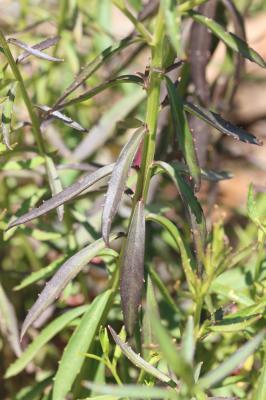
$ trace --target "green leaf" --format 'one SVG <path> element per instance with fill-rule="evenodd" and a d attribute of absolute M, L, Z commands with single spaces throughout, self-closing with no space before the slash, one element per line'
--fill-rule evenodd
<path fill-rule="evenodd" d="M 13 400 L 35 400 L 40 399 L 40 395 L 43 393 L 46 388 L 52 384 L 52 376 L 48 376 L 48 377 L 33 385 L 26 388 L 21 389 L 16 395 Z M 41 400 L 44 400 L 43 396 Z"/>
<path fill-rule="evenodd" d="M 182 262 L 183 269 L 187 280 L 188 285 L 192 294 L 195 294 L 197 283 L 197 278 L 191 267 L 191 261 L 188 254 L 180 234 L 176 226 L 169 220 L 165 217 L 153 214 L 149 214 L 146 216 L 146 220 L 150 220 L 160 224 L 168 231 L 176 243 L 179 249 Z"/>
<path fill-rule="evenodd" d="M 186 326 L 182 336 L 181 349 L 181 351 L 185 361 L 192 366 L 193 362 L 195 349 L 194 330 L 194 321 L 192 316 L 188 316 L 188 318 Z"/>
<path fill-rule="evenodd" d="M 52 193 L 53 196 L 55 196 L 63 191 L 63 188 L 59 177 L 57 171 L 56 167 L 53 160 L 50 156 L 45 155 L 45 162 L 47 170 L 49 183 Z M 56 209 L 59 221 L 62 221 L 63 219 L 64 212 L 64 208 L 63 204 L 59 205 L 58 205 Z"/>
<path fill-rule="evenodd" d="M 266 63 L 262 57 L 254 50 L 248 46 L 246 42 L 230 32 L 225 31 L 221 25 L 215 21 L 195 11 L 190 10 L 187 14 L 191 17 L 197 22 L 205 26 L 216 36 L 222 41 L 230 48 L 234 51 L 241 54 L 242 56 L 259 65 L 263 68 L 266 68 Z"/>
<path fill-rule="evenodd" d="M 262 331 L 244 345 L 237 350 L 234 354 L 221 364 L 215 369 L 209 372 L 199 379 L 198 383 L 201 388 L 206 389 L 210 388 L 230 374 L 236 368 L 247 359 L 250 355 L 254 353 L 264 338 L 266 332 Z"/>
<path fill-rule="evenodd" d="M 12 118 L 13 111 L 13 107 L 16 94 L 17 82 L 14 82 L 10 87 L 7 94 L 7 97 L 4 103 L 2 113 L 2 127 L 3 139 L 4 143 L 8 149 L 12 150 L 10 143 L 11 122 Z"/>
<path fill-rule="evenodd" d="M 170 79 L 166 76 L 166 82 L 169 99 L 174 126 L 176 133 L 182 152 L 190 173 L 194 181 L 195 186 L 198 191 L 200 184 L 200 171 L 195 150 L 193 137 L 190 131 L 187 119 L 185 114 L 182 100 L 178 92 L 178 90 Z"/>
<path fill-rule="evenodd" d="M 193 388 L 194 384 L 193 372 L 191 367 L 184 358 L 180 351 L 174 345 L 171 339 L 166 330 L 162 325 L 159 319 L 155 318 L 152 318 L 152 323 L 153 329 L 161 350 L 167 362 L 177 377 L 180 377 L 189 387 L 191 389 Z"/>
<path fill-rule="evenodd" d="M 14 353 L 18 356 L 21 354 L 21 349 L 19 339 L 18 326 L 15 311 L 13 306 L 0 283 L 0 330 L 5 338 L 9 342 L 10 346 Z"/>
<path fill-rule="evenodd" d="M 85 174 L 84 176 L 80 178 L 73 184 L 43 203 L 40 207 L 34 209 L 28 212 L 9 224 L 8 229 L 12 228 L 14 226 L 22 224 L 38 217 L 49 212 L 59 206 L 71 200 L 76 197 L 81 193 L 96 183 L 110 174 L 113 168 L 113 164 L 103 167 L 92 173 Z"/>
<path fill-rule="evenodd" d="M 26 349 L 16 361 L 10 365 L 5 374 L 5 378 L 9 378 L 16 375 L 25 369 L 25 368 L 34 358 L 38 353 L 43 346 L 51 340 L 54 336 L 60 332 L 73 320 L 81 315 L 86 312 L 89 306 L 85 305 L 66 312 L 55 319 L 46 327 L 42 331 Z"/>
<path fill-rule="evenodd" d="M 53 277 L 46 285 L 36 301 L 29 311 L 24 322 L 22 326 L 21 333 L 21 339 L 25 334 L 25 333 L 29 327 L 50 304 L 59 296 L 62 291 L 71 280 L 75 278 L 75 277 L 89 261 L 97 255 L 105 246 L 103 239 L 98 240 L 79 251 L 66 261 L 55 274 Z M 110 239 L 113 240 L 120 236 L 118 234 L 113 234 Z"/>
<path fill-rule="evenodd" d="M 145 233 L 145 222 L 144 205 L 143 201 L 140 201 L 136 204 L 126 239 L 125 245 L 122 251 L 121 264 L 121 280 L 120 285 L 121 301 L 125 325 L 128 333 L 132 335 L 133 333 L 138 314 L 138 310 L 141 302 L 141 298 L 144 279 Z"/>
<path fill-rule="evenodd" d="M 262 141 L 258 139 L 252 134 L 224 119 L 218 114 L 202 107 L 202 106 L 190 103 L 191 102 L 185 102 L 184 105 L 185 110 L 201 119 L 209 125 L 220 131 L 222 133 L 232 137 L 237 140 L 239 140 L 249 144 L 262 145 Z"/>
<path fill-rule="evenodd" d="M 119 156 L 114 166 L 108 186 L 102 217 L 102 235 L 107 245 L 109 240 L 108 239 L 111 227 L 112 221 L 118 209 L 126 184 L 127 177 L 137 151 L 144 136 L 145 129 L 141 127 L 134 133 L 130 139 L 126 144 L 121 151 Z"/>
<path fill-rule="evenodd" d="M 232 314 L 229 318 L 229 316 L 218 322 L 214 325 L 210 325 L 207 329 L 213 332 L 225 333 L 230 332 L 238 332 L 245 329 L 253 324 L 259 320 L 262 316 L 261 314 L 244 318 L 237 317 Z"/>
<path fill-rule="evenodd" d="M 139 41 L 139 38 L 129 38 L 121 41 L 111 46 L 106 49 L 92 61 L 84 67 L 83 67 L 81 71 L 70 86 L 66 89 L 64 93 L 57 101 L 53 108 L 56 108 L 60 104 L 74 91 L 80 86 L 97 70 L 110 58 L 116 53 L 129 46 Z"/>
<path fill-rule="evenodd" d="M 254 393 L 252 397 L 252 400 L 265 400 L 266 390 L 266 351 L 264 351 L 264 356 L 262 360 L 262 367 L 260 373 L 259 379 L 258 379 L 256 387 Z M 266 350 L 266 347 L 264 343 L 264 350 Z"/>
<path fill-rule="evenodd" d="M 123 342 L 113 329 L 109 325 L 109 329 L 115 342 L 121 349 L 123 353 L 134 365 L 163 382 L 168 384 L 172 386 L 176 386 L 176 385 L 169 376 L 168 376 L 150 364 L 146 361 L 139 355 L 135 353 L 132 349 L 127 343 Z"/>
<path fill-rule="evenodd" d="M 81 369 L 85 358 L 84 354 L 88 352 L 98 332 L 100 326 L 103 322 L 106 313 L 113 296 L 113 290 L 107 290 L 107 291 L 97 296 L 91 304 L 89 308 L 82 318 L 80 323 L 71 337 L 65 349 L 55 376 L 52 400 L 61 400 L 65 398 L 69 392 L 75 380 Z"/>
<path fill-rule="evenodd" d="M 125 385 L 121 386 L 115 385 L 110 385 L 104 384 L 104 385 L 87 382 L 84 382 L 84 386 L 96 392 L 96 393 L 113 395 L 111 396 L 127 397 L 131 399 L 157 399 L 155 400 L 161 399 L 170 400 L 170 399 L 181 400 L 178 394 L 175 390 L 171 389 L 165 389 L 154 387 L 149 387 L 142 385 Z M 91 398 L 86 398 L 88 400 Z"/>

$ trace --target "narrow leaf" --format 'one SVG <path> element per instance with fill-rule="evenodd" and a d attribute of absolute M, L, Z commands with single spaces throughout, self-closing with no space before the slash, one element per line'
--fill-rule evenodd
<path fill-rule="evenodd" d="M 65 124 L 66 125 L 78 131 L 85 132 L 89 131 L 88 130 L 80 125 L 79 123 L 73 120 L 73 119 L 58 111 L 53 111 L 52 108 L 49 107 L 44 105 L 37 105 L 36 107 L 41 110 L 49 113 L 48 117 L 44 119 L 43 123 L 45 123 L 51 119 L 54 119 L 52 118 L 59 120 Z"/>
<path fill-rule="evenodd" d="M 9 38 L 8 41 L 10 43 L 20 48 L 25 50 L 28 53 L 42 59 L 44 59 L 48 61 L 57 62 L 61 62 L 65 60 L 57 58 L 56 58 L 49 55 L 39 50 L 35 47 L 31 47 L 25 43 L 17 39 L 13 38 Z"/>
<path fill-rule="evenodd" d="M 44 40 L 37 44 L 32 46 L 32 49 L 41 51 L 51 47 L 58 43 L 58 42 L 60 38 L 57 35 L 56 37 L 52 37 Z M 19 63 L 23 61 L 27 58 L 32 55 L 30 52 L 26 51 L 24 52 L 18 56 L 16 61 Z"/>
<path fill-rule="evenodd" d="M 233 316 L 233 314 L 231 318 L 228 317 L 219 322 L 217 322 L 217 324 L 209 326 L 208 328 L 210 331 L 222 333 L 231 332 L 238 332 L 245 329 L 253 324 L 259 320 L 263 316 L 260 314 L 256 315 L 245 318 L 239 318 Z"/>
<path fill-rule="evenodd" d="M 106 49 L 99 55 L 82 69 L 71 85 L 66 89 L 63 95 L 59 98 L 54 106 L 54 108 L 65 100 L 66 96 L 67 97 L 81 85 L 98 69 L 102 66 L 101 65 L 116 53 L 121 51 L 122 49 L 127 47 L 139 41 L 139 38 L 128 38 L 130 39 L 125 39 L 111 46 Z"/>
<path fill-rule="evenodd" d="M 21 349 L 19 341 L 19 336 L 18 329 L 17 320 L 14 308 L 12 304 L 8 298 L 0 282 L 0 330 L 9 343 L 14 353 L 18 356 L 21 354 Z"/>
<path fill-rule="evenodd" d="M 235 35 L 230 32 L 225 31 L 221 25 L 215 21 L 195 11 L 191 10 L 187 13 L 191 17 L 197 22 L 205 26 L 216 36 L 222 41 L 230 48 L 236 52 L 241 54 L 242 56 L 259 65 L 263 68 L 266 68 L 266 63 L 264 60 L 256 51 L 249 47 L 247 43 Z"/>
<path fill-rule="evenodd" d="M 184 105 L 185 110 L 193 114 L 221 132 L 222 133 L 232 137 L 237 140 L 252 144 L 259 145 L 264 144 L 252 134 L 246 131 L 242 128 L 236 126 L 230 122 L 224 119 L 218 114 L 208 110 L 198 105 L 193 104 L 189 102 L 185 102 Z"/>
<path fill-rule="evenodd" d="M 106 176 L 110 175 L 113 168 L 113 164 L 103 167 L 92 173 L 85 174 L 83 177 L 79 178 L 76 182 L 65 189 L 45 202 L 39 207 L 35 208 L 28 212 L 9 224 L 8 229 L 14 226 L 19 225 L 32 220 L 42 215 L 71 200 Z"/>
<path fill-rule="evenodd" d="M 12 363 L 6 371 L 5 378 L 9 378 L 18 374 L 33 360 L 43 346 L 51 340 L 54 336 L 60 332 L 73 320 L 86 312 L 89 306 L 85 305 L 83 306 L 77 307 L 74 309 L 66 312 L 55 319 L 46 327 L 42 331 L 27 348 L 14 363 Z"/>
<path fill-rule="evenodd" d="M 84 384 L 85 387 L 92 390 L 97 393 L 101 394 L 105 394 L 118 396 L 122 398 L 138 399 L 152 399 L 156 400 L 160 399 L 171 400 L 169 399 L 181 400 L 180 397 L 176 391 L 172 389 L 164 389 L 157 387 L 150 387 L 142 385 L 122 385 L 124 386 L 101 384 L 97 384 L 85 381 Z M 89 400 L 89 398 L 86 399 Z"/>
<path fill-rule="evenodd" d="M 53 197 L 62 192 L 63 188 L 59 177 L 57 171 L 56 167 L 53 160 L 50 156 L 46 155 L 45 156 L 45 162 L 48 175 L 48 180 L 52 193 Z M 56 207 L 56 209 L 59 221 L 63 221 L 64 209 L 64 205 L 60 205 Z"/>
<path fill-rule="evenodd" d="M 252 400 L 258 400 L 263 399 L 265 400 L 266 388 L 266 345 L 264 345 L 264 356 L 262 360 L 262 367 L 261 369 L 259 378 L 257 382 L 257 386 L 256 387 L 253 395 Z"/>
<path fill-rule="evenodd" d="M 123 251 L 121 262 L 121 280 L 120 287 L 122 307 L 125 325 L 128 332 L 131 336 L 133 333 L 135 324 L 137 319 L 138 311 L 141 301 L 141 297 L 144 279 L 144 262 L 145 240 L 145 222 L 144 205 L 143 201 L 139 201 L 136 205 L 134 211 Z"/>
<path fill-rule="evenodd" d="M 223 379 L 227 376 L 232 372 L 252 354 L 254 353 L 264 338 L 266 332 L 262 331 L 244 345 L 237 350 L 234 354 L 221 364 L 215 369 L 204 375 L 198 382 L 199 386 L 206 389 L 211 387 Z"/>
<path fill-rule="evenodd" d="M 102 235 L 106 243 L 108 244 L 108 240 L 109 234 L 111 227 L 112 221 L 118 209 L 120 201 L 126 185 L 126 182 L 130 168 L 132 164 L 136 153 L 144 136 L 144 129 L 145 128 L 141 127 L 133 134 L 131 138 L 128 142 L 123 148 L 114 166 L 108 186 L 102 217 Z"/>
<path fill-rule="evenodd" d="M 167 33 L 172 45 L 175 50 L 177 55 L 179 56 L 182 52 L 181 45 L 181 35 L 180 26 L 181 28 L 180 19 L 180 15 L 176 6 L 176 2 L 171 0 L 162 0 L 161 3 L 165 18 L 166 28 Z"/>
<path fill-rule="evenodd" d="M 98 332 L 100 325 L 102 324 L 113 297 L 113 290 L 107 290 L 107 291 L 97 296 L 91 304 L 89 308 L 82 318 L 80 323 L 71 337 L 65 349 L 55 376 L 52 400 L 60 400 L 65 399 L 71 388 L 76 377 L 80 371 L 84 361 L 84 356 L 89 350 Z"/>
<path fill-rule="evenodd" d="M 151 375 L 163 382 L 169 384 L 172 382 L 171 378 L 150 364 L 146 361 L 139 355 L 135 353 L 129 345 L 121 340 L 121 339 L 112 328 L 113 327 L 109 326 L 109 329 L 115 342 L 121 349 L 124 355 L 136 366 L 141 369 L 142 369 Z"/>
<path fill-rule="evenodd" d="M 11 122 L 12 118 L 14 101 L 15 99 L 16 93 L 17 81 L 10 86 L 10 87 L 7 94 L 7 97 L 4 103 L 2 113 L 2 124 L 3 140 L 8 149 L 12 150 L 10 143 Z"/>
<path fill-rule="evenodd" d="M 182 336 L 181 351 L 185 361 L 192 366 L 193 362 L 195 349 L 194 330 L 194 324 L 193 317 L 189 315 L 185 329 Z"/>
<path fill-rule="evenodd" d="M 62 291 L 71 280 L 75 278 L 75 277 L 89 261 L 99 253 L 105 246 L 103 239 L 100 239 L 87 246 L 78 252 L 66 261 L 55 274 L 53 277 L 46 285 L 36 301 L 29 311 L 23 324 L 21 331 L 21 339 L 25 334 L 25 333 L 29 327 L 48 306 L 59 296 Z M 120 236 L 118 234 L 113 234 L 110 239 L 113 240 Z"/>
<path fill-rule="evenodd" d="M 172 110 L 171 114 L 173 119 L 175 131 L 185 160 L 195 184 L 195 187 L 198 191 L 200 184 L 200 171 L 195 150 L 193 137 L 190 131 L 187 119 L 185 114 L 182 100 L 178 92 L 178 90 L 170 79 L 166 76 L 166 82 L 170 105 Z"/>

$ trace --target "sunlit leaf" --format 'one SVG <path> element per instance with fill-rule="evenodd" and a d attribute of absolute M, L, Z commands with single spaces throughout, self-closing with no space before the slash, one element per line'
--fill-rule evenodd
<path fill-rule="evenodd" d="M 28 212 L 9 224 L 8 229 L 14 226 L 19 225 L 32 220 L 44 214 L 69 201 L 74 198 L 94 184 L 100 180 L 107 176 L 111 173 L 113 168 L 113 164 L 100 168 L 96 172 L 86 174 L 80 178 L 76 182 L 65 189 L 45 202 L 39 207 L 35 208 Z"/>
<path fill-rule="evenodd" d="M 56 36 L 44 40 L 37 44 L 31 47 L 32 49 L 41 51 L 51 47 L 57 44 L 60 38 L 57 36 Z M 19 63 L 23 61 L 27 58 L 33 54 L 28 51 L 26 51 L 24 52 L 18 56 L 16 61 Z"/>
<path fill-rule="evenodd" d="M 212 19 L 209 18 L 195 11 L 191 10 L 187 14 L 191 17 L 197 22 L 205 26 L 216 36 L 222 41 L 230 48 L 236 52 L 241 54 L 242 56 L 259 65 L 264 68 L 266 68 L 266 63 L 262 57 L 254 50 L 248 46 L 246 42 L 230 32 L 225 31 L 223 27 L 218 23 Z"/>
<path fill-rule="evenodd" d="M 86 312 L 89 306 L 85 305 L 83 306 L 77 307 L 74 309 L 66 312 L 55 319 L 41 331 L 39 335 L 35 337 L 33 341 L 20 356 L 15 362 L 10 365 L 5 374 L 5 378 L 9 378 L 18 374 L 19 374 L 38 353 L 43 346 L 51 340 L 54 336 L 60 332 L 74 319 L 78 317 Z"/>
<path fill-rule="evenodd" d="M 21 331 L 21 339 L 25 334 L 25 333 L 29 327 L 48 306 L 59 296 L 62 291 L 71 280 L 75 278 L 75 277 L 89 261 L 99 253 L 105 246 L 103 239 L 100 239 L 95 242 L 85 247 L 67 260 L 60 268 L 53 277 L 46 285 L 36 301 L 29 311 L 23 324 Z M 110 239 L 113 240 L 120 236 L 118 234 L 113 234 Z"/>
<path fill-rule="evenodd" d="M 111 227 L 112 221 L 118 209 L 121 199 L 123 193 L 126 185 L 126 182 L 130 168 L 132 164 L 136 153 L 144 136 L 145 129 L 141 127 L 134 133 L 128 142 L 123 148 L 114 166 L 108 186 L 102 217 L 102 235 L 106 243 L 108 244 L 108 240 L 109 234 Z"/>
<path fill-rule="evenodd" d="M 122 307 L 125 325 L 128 332 L 132 336 L 134 329 L 138 314 L 138 309 L 141 302 L 141 297 L 144 279 L 144 262 L 145 240 L 145 222 L 144 205 L 143 201 L 139 201 L 136 205 L 129 228 L 121 260 L 121 277 L 120 288 Z"/>
<path fill-rule="evenodd" d="M 53 111 L 52 108 L 49 107 L 44 105 L 37 105 L 36 107 L 41 110 L 47 112 L 49 112 L 49 116 L 46 118 L 45 118 L 43 123 L 45 123 L 49 120 L 52 119 L 56 119 L 62 122 L 66 125 L 78 131 L 83 132 L 87 132 L 88 130 L 80 125 L 79 123 L 73 120 L 73 119 L 58 111 Z"/>
<path fill-rule="evenodd" d="M 61 62 L 65 60 L 61 59 L 49 55 L 39 50 L 35 47 L 31 47 L 25 43 L 15 38 L 10 38 L 9 37 L 8 42 L 24 50 L 28 53 L 39 58 L 49 61 L 56 62 Z"/>

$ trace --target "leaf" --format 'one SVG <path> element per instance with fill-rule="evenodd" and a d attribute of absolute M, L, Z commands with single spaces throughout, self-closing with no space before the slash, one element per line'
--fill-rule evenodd
<path fill-rule="evenodd" d="M 38 353 L 43 346 L 51 340 L 54 336 L 60 332 L 73 320 L 83 314 L 87 311 L 89 305 L 84 305 L 71 310 L 64 313 L 55 319 L 46 327 L 42 331 L 26 349 L 15 362 L 10 365 L 5 374 L 5 378 L 9 378 L 18 374 L 31 362 Z"/>
<path fill-rule="evenodd" d="M 262 367 L 260 373 L 259 379 L 258 379 L 256 387 L 254 393 L 252 397 L 252 400 L 258 400 L 263 399 L 265 398 L 266 388 L 266 359 L 265 344 L 264 347 L 264 356 L 262 360 Z"/>
<path fill-rule="evenodd" d="M 31 47 L 25 43 L 15 38 L 9 38 L 7 41 L 12 44 L 18 47 L 27 51 L 27 53 L 28 53 L 39 58 L 49 61 L 56 62 L 61 62 L 65 60 L 57 58 L 56 58 L 49 55 L 39 50 L 35 47 Z"/>
<path fill-rule="evenodd" d="M 113 297 L 113 290 L 107 290 L 95 298 L 82 318 L 78 326 L 72 335 L 65 349 L 60 363 L 54 379 L 54 384 L 52 400 L 60 400 L 65 399 L 71 388 L 76 377 L 80 371 L 84 361 L 84 354 L 88 352 L 98 332 L 100 325 L 102 324 Z"/>
<path fill-rule="evenodd" d="M 16 82 L 9 86 L 10 87 L 7 94 L 7 97 L 4 103 L 2 113 L 2 125 L 3 139 L 4 143 L 9 150 L 12 150 L 10 143 L 11 121 L 12 119 L 14 100 L 15 100 L 16 92 L 17 82 Z"/>
<path fill-rule="evenodd" d="M 126 144 L 121 151 L 119 156 L 114 166 L 108 186 L 102 217 L 102 235 L 107 245 L 108 245 L 108 240 L 109 234 L 111 227 L 112 221 L 118 209 L 120 201 L 126 185 L 126 182 L 130 168 L 134 160 L 135 155 L 144 136 L 145 129 L 141 127 L 134 133 L 130 139 Z"/>
<path fill-rule="evenodd" d="M 180 397 L 176 391 L 172 389 L 164 389 L 157 387 L 150 387 L 142 385 L 123 385 L 123 386 L 103 384 L 97 384 L 90 382 L 85 381 L 84 384 L 85 387 L 94 391 L 101 394 L 106 394 L 125 398 L 126 397 L 132 399 L 153 399 L 157 400 L 160 399 L 171 400 L 169 399 L 181 400 Z M 89 400 L 90 398 L 85 399 Z"/>
<path fill-rule="evenodd" d="M 208 110 L 198 105 L 193 104 L 189 102 L 185 102 L 184 105 L 185 110 L 193 114 L 221 132 L 222 133 L 232 137 L 237 140 L 252 144 L 259 145 L 264 144 L 252 134 L 246 131 L 242 128 L 236 126 L 230 122 L 224 119 L 218 114 Z"/>
<path fill-rule="evenodd" d="M 162 325 L 159 319 L 155 318 L 152 318 L 152 323 L 153 329 L 161 350 L 167 362 L 177 377 L 180 377 L 191 389 L 194 384 L 193 372 L 191 367 L 184 358 L 180 351 L 175 347 L 171 339 L 166 330 Z"/>
<path fill-rule="evenodd" d="M 181 33 L 180 28 L 181 24 L 180 15 L 176 6 L 176 2 L 171 0 L 161 0 L 161 4 L 165 19 L 166 29 L 167 33 L 172 45 L 175 50 L 177 55 L 179 56 L 182 52 L 181 45 Z"/>
<path fill-rule="evenodd" d="M 75 278 L 75 277 L 89 261 L 99 253 L 105 246 L 103 239 L 99 239 L 76 253 L 65 262 L 46 285 L 36 301 L 29 311 L 22 326 L 21 333 L 21 339 L 24 336 L 28 328 L 49 305 L 55 300 L 70 281 Z M 110 239 L 113 240 L 120 236 L 118 234 L 113 234 Z"/>
<path fill-rule="evenodd" d="M 173 385 L 173 382 L 170 377 L 165 374 L 150 364 L 146 361 L 139 355 L 135 353 L 129 345 L 121 340 L 121 339 L 112 328 L 113 327 L 109 326 L 109 329 L 113 338 L 115 342 L 121 349 L 123 353 L 134 365 L 163 382 L 169 384 L 172 382 Z M 175 382 L 173 386 L 176 386 Z"/>
<path fill-rule="evenodd" d="M 150 220 L 158 223 L 166 229 L 172 237 L 176 244 L 180 252 L 181 259 L 188 286 L 190 289 L 191 293 L 195 293 L 197 282 L 197 278 L 191 267 L 191 261 L 188 253 L 181 236 L 176 226 L 169 220 L 166 217 L 154 214 L 149 214 L 146 216 L 146 220 Z"/>
<path fill-rule="evenodd" d="M 0 330 L 9 343 L 11 348 L 15 354 L 15 355 L 19 356 L 21 353 L 21 349 L 19 341 L 19 337 L 17 320 L 14 308 L 12 304 L 5 293 L 0 282 Z"/>
<path fill-rule="evenodd" d="M 192 366 L 193 362 L 195 349 L 194 328 L 194 321 L 192 316 L 188 316 L 188 318 L 185 329 L 182 336 L 181 351 L 185 361 Z"/>
<path fill-rule="evenodd" d="M 144 263 L 145 241 L 145 222 L 144 205 L 143 201 L 139 201 L 136 205 L 133 213 L 121 259 L 121 275 L 120 290 L 122 307 L 125 325 L 129 336 L 133 334 L 135 324 L 137 319 L 138 311 L 141 301 L 141 297 L 144 279 Z"/>
<path fill-rule="evenodd" d="M 230 179 L 234 176 L 229 172 L 225 171 L 218 171 L 201 169 L 200 168 L 201 178 L 206 180 L 209 181 L 217 182 L 223 180 Z M 180 162 L 174 160 L 171 164 L 182 173 L 188 175 L 189 173 L 188 167 L 184 164 Z M 156 174 L 156 169 L 155 172 Z"/>
<path fill-rule="evenodd" d="M 221 321 L 218 322 L 214 325 L 210 325 L 208 328 L 209 331 L 222 333 L 231 332 L 238 332 L 245 329 L 253 324 L 259 320 L 262 316 L 261 314 L 257 314 L 259 315 L 251 316 L 246 318 L 234 317 L 234 314 L 230 317 L 225 318 Z"/>
<path fill-rule="evenodd" d="M 18 225 L 23 224 L 49 212 L 59 206 L 71 200 L 76 197 L 81 193 L 100 180 L 110 174 L 113 168 L 113 164 L 110 164 L 99 169 L 95 172 L 86 174 L 80 178 L 73 184 L 43 203 L 39 208 L 35 208 L 28 212 L 9 224 L 8 229 L 12 228 L 14 226 Z"/>
<path fill-rule="evenodd" d="M 201 388 L 206 389 L 210 388 L 230 374 L 232 372 L 252 354 L 254 353 L 264 338 L 266 332 L 262 331 L 244 345 L 237 350 L 234 354 L 221 364 L 215 369 L 209 372 L 199 379 L 198 383 Z"/>
<path fill-rule="evenodd" d="M 32 46 L 32 49 L 41 51 L 53 46 L 57 44 L 60 38 L 58 37 L 60 36 L 56 36 L 44 40 L 37 44 Z M 16 62 L 19 63 L 20 63 L 33 54 L 27 51 L 24 52 L 18 56 Z"/>
<path fill-rule="evenodd" d="M 230 48 L 234 51 L 241 54 L 242 56 L 259 65 L 263 68 L 266 68 L 266 63 L 264 60 L 256 51 L 249 47 L 247 43 L 232 33 L 225 31 L 221 25 L 215 21 L 195 11 L 191 10 L 187 14 L 191 17 L 197 22 L 205 26 L 216 36 L 222 41 Z"/>
<path fill-rule="evenodd" d="M 182 150 L 183 156 L 189 169 L 189 171 L 194 181 L 195 187 L 198 190 L 200 186 L 200 171 L 195 150 L 193 137 L 190 131 L 187 119 L 185 114 L 182 100 L 179 94 L 177 89 L 171 80 L 166 76 L 165 76 L 167 88 L 171 109 L 171 113 L 173 120 L 174 126 L 181 150 Z"/>
<path fill-rule="evenodd" d="M 107 81 L 99 85 L 92 89 L 90 89 L 86 91 L 80 95 L 72 99 L 62 103 L 52 108 L 53 111 L 60 110 L 67 107 L 72 105 L 82 103 L 80 102 L 86 101 L 90 99 L 108 88 L 111 88 L 122 83 L 134 83 L 143 86 L 143 79 L 137 75 L 122 75 Z"/>
<path fill-rule="evenodd" d="M 14 400 L 35 400 L 40 399 L 40 396 L 45 390 L 48 386 L 52 385 L 53 381 L 53 377 L 50 375 L 44 379 L 39 382 L 33 384 L 33 385 L 26 387 L 28 388 L 23 388 L 18 392 L 14 398 Z M 46 398 L 42 397 L 42 400 Z"/>
<path fill-rule="evenodd" d="M 258 221 L 259 220 L 259 216 L 257 210 L 256 201 L 255 199 L 254 188 L 252 184 L 249 185 L 247 204 L 247 210 L 249 218 L 254 221 Z"/>
<path fill-rule="evenodd" d="M 58 99 L 53 108 L 55 108 L 64 101 L 66 97 L 67 97 L 87 80 L 95 71 L 101 67 L 101 65 L 114 55 L 114 54 L 131 45 L 138 42 L 140 38 L 127 38 L 111 46 L 106 49 L 99 55 L 82 69 L 81 71 L 70 86 L 68 86 L 63 95 Z"/>
<path fill-rule="evenodd" d="M 54 163 L 52 158 L 50 156 L 44 155 L 45 159 L 46 169 L 47 167 L 48 179 L 52 194 L 54 196 L 62 192 L 63 188 Z M 64 206 L 62 205 L 58 205 L 56 209 L 59 221 L 63 221 L 64 210 Z"/>
<path fill-rule="evenodd" d="M 44 123 L 54 118 L 55 119 L 59 120 L 65 124 L 66 125 L 78 131 L 83 132 L 88 132 L 88 130 L 80 125 L 80 124 L 64 114 L 58 111 L 53 111 L 52 108 L 49 107 L 44 105 L 36 105 L 37 108 L 43 111 L 48 112 L 49 112 L 48 117 L 45 118 L 43 122 Z"/>

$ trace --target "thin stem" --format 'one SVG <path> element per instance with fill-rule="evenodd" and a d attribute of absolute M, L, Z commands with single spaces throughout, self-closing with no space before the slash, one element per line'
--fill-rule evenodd
<path fill-rule="evenodd" d="M 181 4 L 177 7 L 178 12 L 181 13 L 186 12 L 190 10 L 195 7 L 207 2 L 207 0 L 189 0 Z"/>

